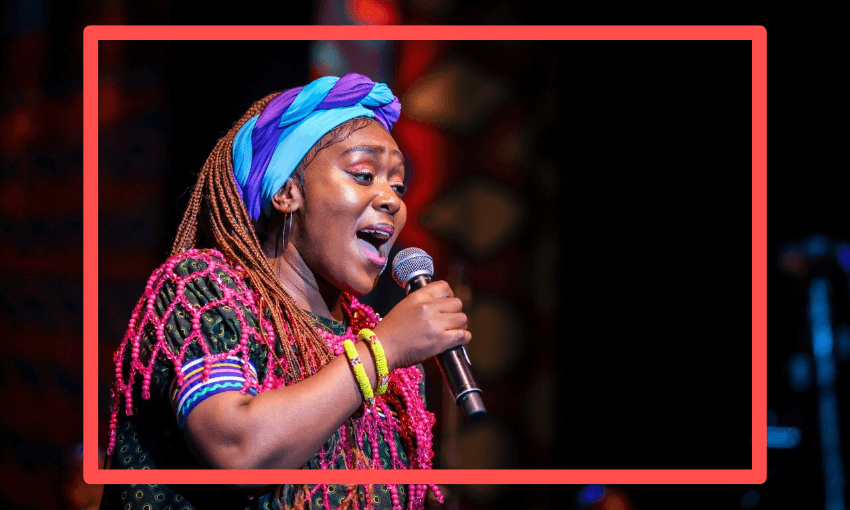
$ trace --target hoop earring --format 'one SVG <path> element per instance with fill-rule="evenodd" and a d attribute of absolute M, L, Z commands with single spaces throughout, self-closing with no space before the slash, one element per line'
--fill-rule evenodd
<path fill-rule="evenodd" d="M 283 239 L 283 251 L 285 251 L 289 241 L 289 237 L 291 236 L 292 228 L 291 224 L 292 220 L 292 215 L 289 208 L 286 214 L 287 218 L 284 219 L 283 232 L 282 231 Z M 289 224 L 289 228 L 287 228 L 287 221 Z"/>

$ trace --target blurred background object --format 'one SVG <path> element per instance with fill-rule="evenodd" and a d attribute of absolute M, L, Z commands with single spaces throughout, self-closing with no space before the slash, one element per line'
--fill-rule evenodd
<path fill-rule="evenodd" d="M 403 114 L 393 133 L 407 157 L 412 176 L 406 201 L 412 213 L 398 246 L 419 246 L 434 255 L 438 277 L 448 279 L 464 302 L 475 340 L 468 350 L 491 417 L 484 424 L 466 425 L 445 393 L 436 367 L 427 365 L 429 408 L 436 412 L 435 466 L 447 468 L 748 468 L 750 456 L 750 224 L 750 67 L 748 42 L 341 41 L 195 42 L 104 41 L 100 43 L 99 304 L 101 430 L 105 427 L 112 354 L 149 273 L 164 260 L 195 176 L 218 137 L 257 99 L 272 91 L 299 85 L 319 75 L 359 72 L 388 83 L 402 101 Z M 82 29 L 88 24 L 252 23 L 245 14 L 229 13 L 226 20 L 183 3 L 151 2 L 143 9 L 123 0 L 98 4 L 16 1 L 3 6 L 0 208 L 4 266 L 0 320 L 8 340 L 0 365 L 3 396 L 0 508 L 96 508 L 101 488 L 84 484 L 80 473 L 82 381 Z M 447 508 L 597 509 L 716 508 L 845 508 L 848 406 L 846 375 L 850 356 L 849 233 L 841 214 L 849 177 L 830 172 L 826 164 L 802 165 L 814 134 L 779 124 L 770 139 L 793 136 L 794 143 L 772 145 L 772 163 L 796 171 L 771 173 L 769 251 L 768 481 L 760 486 L 448 486 Z M 473 7 L 451 0 L 319 0 L 288 6 L 286 24 L 528 24 L 553 22 L 526 2 Z M 384 279 L 369 298 L 379 311 L 387 311 L 404 293 Z"/>

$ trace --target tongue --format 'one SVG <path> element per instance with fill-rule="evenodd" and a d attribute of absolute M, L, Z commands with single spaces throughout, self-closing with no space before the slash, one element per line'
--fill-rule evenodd
<path fill-rule="evenodd" d="M 362 239 L 358 239 L 358 241 L 366 253 L 372 255 L 376 258 L 381 258 L 376 247 L 370 243 Z"/>

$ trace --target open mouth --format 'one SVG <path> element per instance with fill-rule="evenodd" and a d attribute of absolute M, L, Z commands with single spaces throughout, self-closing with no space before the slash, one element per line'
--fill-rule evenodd
<path fill-rule="evenodd" d="M 373 225 L 357 231 L 356 234 L 361 250 L 368 260 L 377 266 L 383 267 L 386 262 L 389 249 L 389 242 L 392 236 L 393 228 L 388 225 Z"/>

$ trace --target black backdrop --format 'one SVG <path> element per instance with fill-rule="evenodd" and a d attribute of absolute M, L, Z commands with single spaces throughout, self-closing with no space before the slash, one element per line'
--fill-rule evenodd
<path fill-rule="evenodd" d="M 557 337 L 530 340 L 551 346 L 558 359 L 558 439 L 549 459 L 538 459 L 537 467 L 566 468 L 749 468 L 750 459 L 750 55 L 748 42 L 563 42 L 541 43 L 540 72 L 531 64 L 514 102 L 530 106 L 522 115 L 534 115 L 535 95 L 553 91 L 560 97 L 557 121 L 535 140 L 534 150 L 556 163 L 561 174 L 559 199 L 553 208 L 536 205 L 533 189 L 528 191 L 530 225 L 543 221 L 542 215 L 558 214 L 558 235 L 564 248 L 557 275 L 560 307 Z M 306 83 L 309 43 L 284 41 L 212 42 L 130 42 L 125 45 L 136 74 L 149 74 L 168 95 L 156 124 L 163 135 L 161 151 L 148 158 L 163 168 L 164 187 L 157 219 L 163 235 L 145 242 L 161 242 L 158 253 L 166 254 L 195 176 L 215 142 L 253 101 L 272 91 Z M 466 42 L 454 49 L 474 56 L 486 53 L 487 43 Z M 515 186 L 527 190 L 538 169 L 525 167 Z M 513 120 L 521 125 L 529 119 L 519 116 Z M 109 231 L 123 237 L 122 228 Z"/>

